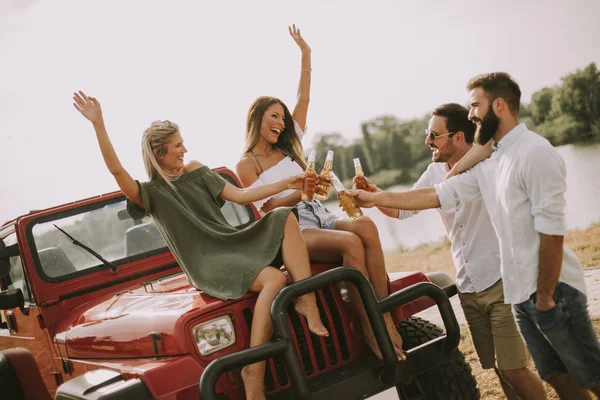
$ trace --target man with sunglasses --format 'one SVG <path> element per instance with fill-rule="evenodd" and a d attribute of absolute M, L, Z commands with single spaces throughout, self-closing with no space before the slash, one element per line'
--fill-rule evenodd
<path fill-rule="evenodd" d="M 515 320 L 533 358 L 539 375 L 555 389 L 561 399 L 592 400 L 588 388 L 600 399 L 600 343 L 592 325 L 588 311 L 585 282 L 581 265 L 576 255 L 563 244 L 566 229 L 564 214 L 565 210 L 566 170 L 564 161 L 556 150 L 548 141 L 519 122 L 519 113 L 521 92 L 517 83 L 507 73 L 498 72 L 476 76 L 467 85 L 470 95 L 470 119 L 478 125 L 477 142 L 483 144 L 492 139 L 494 151 L 490 158 L 478 164 L 461 174 L 429 188 L 393 193 L 371 193 L 359 190 L 347 191 L 348 195 L 354 196 L 361 207 L 387 207 L 412 210 L 435 208 L 450 210 L 473 201 L 483 199 L 499 239 L 505 301 L 512 304 Z"/>
<path fill-rule="evenodd" d="M 482 368 L 495 370 L 507 399 L 545 399 L 545 393 L 540 379 L 527 368 L 528 354 L 513 317 L 510 304 L 505 304 L 500 269 L 501 262 L 497 237 L 483 201 L 478 199 L 448 210 L 438 210 L 451 243 L 453 260 L 457 271 L 456 280 L 460 300 Z M 442 182 L 449 171 L 471 148 L 474 140 L 475 126 L 468 118 L 469 111 L 458 103 L 440 105 L 432 112 L 428 127 L 425 132 L 425 143 L 432 151 L 432 162 L 413 188 L 433 188 L 435 184 Z M 382 212 L 391 217 L 403 219 L 414 216 L 418 211 L 379 208 Z M 379 191 L 375 185 L 370 184 L 369 191 Z"/>

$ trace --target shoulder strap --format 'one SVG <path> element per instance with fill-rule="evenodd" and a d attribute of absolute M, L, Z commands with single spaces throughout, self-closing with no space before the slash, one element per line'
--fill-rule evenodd
<path fill-rule="evenodd" d="M 276 147 L 278 150 L 286 156 L 291 158 L 292 161 L 297 162 L 293 156 L 294 155 L 292 155 L 288 152 L 281 148 L 277 147 Z"/>
<path fill-rule="evenodd" d="M 264 171 L 261 165 L 258 160 L 256 154 L 252 151 L 254 150 L 250 150 L 250 152 L 253 156 L 256 163 L 260 169 L 260 170 L 261 175 Z"/>

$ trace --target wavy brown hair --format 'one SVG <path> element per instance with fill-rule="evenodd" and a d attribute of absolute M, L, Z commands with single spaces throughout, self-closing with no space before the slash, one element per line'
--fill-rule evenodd
<path fill-rule="evenodd" d="M 281 150 L 284 154 L 288 154 L 300 165 L 302 169 L 306 169 L 306 164 L 303 154 L 303 148 L 299 137 L 295 130 L 294 122 L 292 116 L 287 107 L 282 101 L 277 98 L 268 96 L 261 96 L 256 99 L 250 107 L 247 116 L 245 143 L 245 153 L 249 152 L 258 142 L 261 135 L 260 131 L 263 117 L 268 107 L 277 103 L 283 107 L 284 111 L 284 121 L 285 127 L 279 136 L 277 143 L 275 147 Z"/>

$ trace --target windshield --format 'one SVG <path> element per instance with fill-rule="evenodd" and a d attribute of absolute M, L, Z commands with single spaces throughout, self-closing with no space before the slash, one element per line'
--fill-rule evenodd
<path fill-rule="evenodd" d="M 32 229 L 32 233 L 43 273 L 52 280 L 92 268 L 102 265 L 98 259 L 82 248 L 74 245 L 70 239 L 57 229 L 55 225 L 67 231 L 79 241 L 93 249 L 103 257 L 110 262 L 118 262 L 141 254 L 164 249 L 166 245 L 160 234 L 149 216 L 140 221 L 135 221 L 130 218 L 119 218 L 119 211 L 126 207 L 125 200 L 105 205 L 101 207 L 61 218 L 35 224 Z M 139 233 L 140 229 L 144 231 L 145 235 Z"/>
<path fill-rule="evenodd" d="M 126 205 L 125 199 L 108 204 L 104 203 L 93 209 L 88 206 L 81 209 L 76 209 L 69 215 L 51 219 L 43 218 L 43 222 L 36 223 L 31 230 L 39 260 L 40 276 L 50 281 L 60 281 L 105 268 L 100 261 L 86 250 L 73 244 L 71 240 L 55 227 L 55 225 L 66 231 L 80 242 L 92 249 L 110 263 L 117 265 L 136 259 L 162 252 L 167 250 L 166 244 L 150 216 L 138 221 L 131 219 L 125 211 Z M 243 226 L 251 221 L 251 209 L 227 202 L 222 209 L 225 216 L 234 227 Z"/>

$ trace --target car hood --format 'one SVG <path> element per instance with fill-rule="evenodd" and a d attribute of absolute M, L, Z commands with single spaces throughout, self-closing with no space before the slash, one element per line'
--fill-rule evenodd
<path fill-rule="evenodd" d="M 185 330 L 185 324 L 194 317 L 208 313 L 223 306 L 225 303 L 191 287 L 184 274 L 176 276 L 160 281 L 148 283 L 137 289 L 117 294 L 105 301 L 87 310 L 62 334 L 57 335 L 58 342 L 63 340 L 70 358 L 123 358 L 156 357 L 152 337 L 154 333 L 161 335 L 156 344 L 159 356 L 168 356 L 188 353 L 192 339 L 191 334 Z"/>

